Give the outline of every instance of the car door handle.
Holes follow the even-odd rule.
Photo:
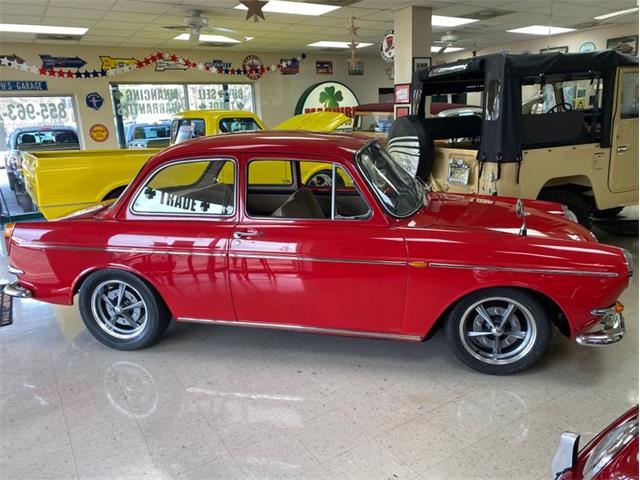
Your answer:
[[[237,231],[233,232],[233,238],[236,239],[241,239],[251,237],[262,236],[263,234],[264,233],[253,229],[250,229],[246,231]]]
[[[628,146],[624,145],[621,145],[617,147],[617,153],[621,154],[622,153],[626,152],[628,150]]]

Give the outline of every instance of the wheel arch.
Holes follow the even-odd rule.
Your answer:
[[[443,327],[453,308],[461,301],[469,295],[487,290],[499,288],[508,288],[518,290],[530,294],[540,302],[544,309],[548,311],[551,323],[556,326],[563,336],[569,338],[571,335],[571,328],[566,314],[557,301],[546,293],[540,291],[527,286],[519,285],[490,285],[464,292],[448,305],[440,314],[437,319],[428,330],[424,336],[425,340],[433,337],[438,330]]]
[[[536,196],[537,198],[543,190],[551,188],[566,188],[578,193],[584,193],[589,191],[593,191],[593,183],[591,179],[588,175],[580,174],[581,175],[576,175],[550,178],[545,181],[540,188]]]

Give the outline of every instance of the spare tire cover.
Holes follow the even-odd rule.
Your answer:
[[[425,118],[414,115],[410,115],[401,117],[395,120],[390,129],[387,149],[393,159],[397,162],[408,172],[413,176],[426,180],[432,171],[435,152],[434,149],[434,143],[430,135]]]

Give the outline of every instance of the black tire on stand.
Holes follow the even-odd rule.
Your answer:
[[[434,143],[429,133],[429,128],[425,118],[414,115],[409,115],[397,119],[393,122],[389,134],[387,146],[387,150],[392,157],[410,173],[423,180],[427,180],[432,171],[435,153]]]
[[[591,228],[591,214],[592,208],[589,200],[579,193],[566,189],[546,189],[541,192],[538,199],[564,204],[576,217],[579,223],[590,230]]]

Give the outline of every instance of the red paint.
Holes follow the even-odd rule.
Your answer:
[[[526,200],[528,237],[517,235],[522,220],[516,216],[513,198],[431,193],[429,207],[404,220],[394,219],[385,213],[355,167],[354,154],[367,140],[349,136],[285,132],[264,132],[219,136],[191,141],[167,149],[150,160],[113,208],[95,211],[61,221],[24,223],[16,226],[10,245],[10,264],[24,271],[19,283],[33,291],[34,298],[52,303],[71,304],[76,287],[88,272],[105,268],[121,268],[137,274],[157,288],[175,317],[269,322],[351,330],[425,336],[445,310],[463,296],[480,288],[514,286],[532,290],[551,298],[567,316],[572,338],[596,322],[590,310],[613,305],[629,282],[621,249],[596,243],[586,229],[561,217],[559,204]],[[373,215],[367,220],[288,220],[271,218],[249,219],[244,213],[246,163],[253,157],[310,159],[337,162],[349,173],[371,207]],[[191,158],[212,158],[223,156],[237,159],[239,178],[236,214],[230,218],[177,219],[133,215],[127,208],[133,194],[153,169],[168,162]],[[554,269],[616,273],[618,277],[587,276],[408,266],[409,261],[515,268]],[[233,243],[232,232],[254,228],[265,235]],[[280,255],[333,260],[321,262],[276,257]],[[264,258],[236,258],[236,254],[255,254]],[[143,249],[135,252],[120,252],[116,249]],[[216,252],[219,256],[191,255]],[[184,253],[171,256],[167,251]],[[162,253],[144,252],[153,249]]]
[[[639,472],[638,453],[639,453],[638,436],[636,435],[634,439],[618,452],[616,456],[594,477],[594,480],[625,480],[638,479]],[[638,406],[635,406],[620,417],[601,432],[592,440],[579,452],[578,459],[574,467],[560,476],[558,480],[582,480],[584,467],[591,452],[607,434],[627,420],[638,416]]]

